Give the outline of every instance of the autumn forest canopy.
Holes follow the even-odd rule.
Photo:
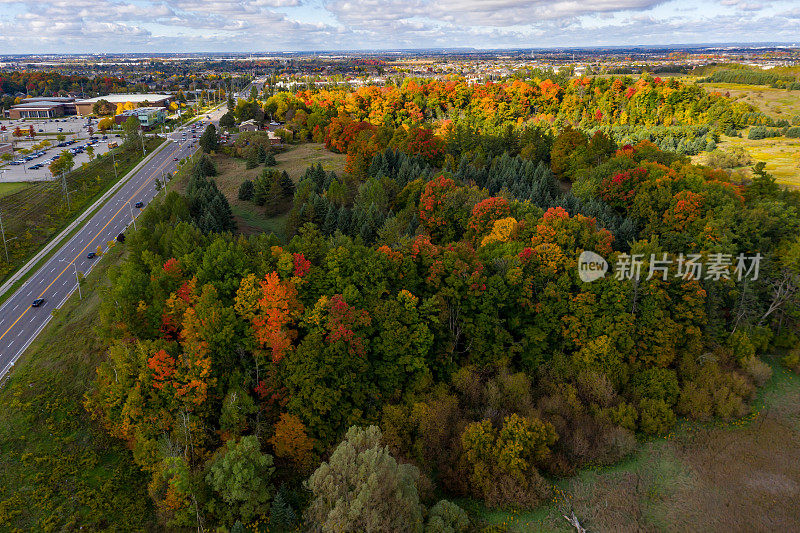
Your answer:
[[[551,498],[554,482],[589,466],[610,465],[630,455],[641,441],[670,432],[679,420],[730,420],[749,414],[756,391],[771,375],[763,353],[779,351],[787,368],[800,368],[798,291],[800,276],[800,194],[783,188],[759,165],[750,179],[691,162],[688,156],[714,149],[720,135],[775,123],[755,108],[689,84],[646,76],[476,83],[406,79],[400,86],[307,90],[236,101],[225,122],[278,120],[287,142],[316,142],[347,156],[344,173],[311,164],[297,181],[271,168],[275,150],[262,132],[241,133],[234,143],[219,146],[212,128],[200,140],[206,154],[185,167],[185,186],[153,200],[125,241],[126,259],[113,268],[98,328],[109,349],[84,405],[111,435],[124,441],[150,480],[148,489],[163,527],[267,527],[272,531],[472,531],[476,521],[454,502],[477,500],[492,508],[534,508]],[[217,154],[244,159],[265,171],[239,190],[239,199],[285,215],[285,234],[239,234],[229,203],[215,182]],[[608,275],[589,283],[580,278],[577,258],[586,250],[601,255],[612,267],[633,256],[642,258],[641,278]],[[701,264],[724,263],[724,273],[687,276],[678,259],[691,255]],[[759,271],[742,273],[736,258],[759,256]],[[662,274],[647,277],[655,257],[670,263]]]

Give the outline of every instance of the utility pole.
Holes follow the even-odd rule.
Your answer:
[[[64,192],[68,209],[70,209],[70,205],[69,196],[68,186],[66,180],[66,173],[62,171],[61,175],[62,179],[62,185]]]
[[[117,168],[115,160],[115,152],[114,154],[115,147],[110,150],[112,157],[112,161],[114,169],[115,177],[115,182],[118,181]]]
[[[144,132],[143,127],[140,123],[140,137],[142,145],[143,155],[144,156],[146,156],[146,154],[144,142]]]
[[[5,251],[6,261],[8,263],[10,263],[9,254],[8,255],[7,245],[7,241],[5,235],[4,228],[2,220],[2,216],[0,213],[0,232],[2,235],[3,242]]]

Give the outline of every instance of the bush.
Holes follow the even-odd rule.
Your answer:
[[[796,126],[795,127],[791,127],[786,130],[786,132],[785,136],[788,138],[800,138],[800,127]]]
[[[640,422],[639,426],[641,431],[650,435],[657,435],[666,433],[675,423],[676,419],[675,414],[670,407],[663,399],[644,398],[639,402]]]
[[[743,368],[747,374],[757,386],[762,386],[772,377],[772,368],[757,357],[750,357],[743,363]]]
[[[441,500],[430,509],[428,520],[425,529],[425,533],[463,533],[468,530],[470,523],[467,513],[457,505],[446,500]]]
[[[251,201],[254,196],[254,185],[252,180],[245,180],[240,186],[238,192],[238,199],[244,201]]]
[[[634,398],[641,399],[649,398],[663,401],[669,407],[674,406],[677,401],[680,390],[676,373],[673,370],[660,368],[650,368],[636,374],[633,379],[633,390]]]
[[[758,140],[772,137],[776,137],[781,135],[781,130],[777,128],[770,128],[763,126],[755,126],[750,129],[748,135],[748,140]]]
[[[705,164],[709,166],[727,169],[751,165],[753,161],[747,151],[742,147],[732,147],[729,151],[718,149],[708,153],[705,157]]]
[[[800,348],[796,348],[790,352],[782,358],[782,362],[784,366],[796,373],[800,373]]]

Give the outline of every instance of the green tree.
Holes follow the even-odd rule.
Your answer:
[[[209,153],[217,150],[218,146],[218,139],[217,135],[216,128],[213,124],[209,124],[206,128],[204,132],[201,136],[199,140],[199,144],[204,153]]]
[[[140,127],[140,123],[137,117],[133,116],[129,116],[127,120],[123,123],[124,143],[131,144],[139,141]]]
[[[257,437],[250,435],[235,441],[230,441],[220,450],[212,461],[206,480],[209,485],[227,505],[227,509],[220,505],[225,522],[232,524],[237,520],[249,522],[260,516],[267,515],[268,505],[274,493],[274,488],[271,482],[274,471],[272,456],[261,452]]]
[[[219,123],[220,127],[225,128],[233,128],[235,125],[235,119],[233,114],[230,110],[220,117]]]
[[[254,193],[254,185],[252,180],[245,180],[240,186],[238,192],[238,199],[244,201],[249,201],[253,199]]]
[[[307,519],[314,529],[323,533],[372,531],[377,532],[423,532],[422,516],[423,508],[420,503],[416,484],[419,477],[417,468],[408,464],[398,464],[389,452],[388,447],[381,445],[381,430],[373,425],[365,429],[354,426],[347,431],[344,439],[336,448],[328,462],[323,462],[307,481],[307,487],[313,494],[311,503],[307,511]]]
[[[65,150],[61,152],[61,153],[59,158],[52,162],[49,166],[51,173],[55,178],[71,171],[74,166],[74,157],[69,151]]]

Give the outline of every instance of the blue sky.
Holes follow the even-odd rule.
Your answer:
[[[0,0],[0,53],[262,51],[392,49],[401,48],[466,47],[485,48],[571,46],[608,46],[724,42],[754,42],[775,41],[800,43],[800,0],[359,0]]]

